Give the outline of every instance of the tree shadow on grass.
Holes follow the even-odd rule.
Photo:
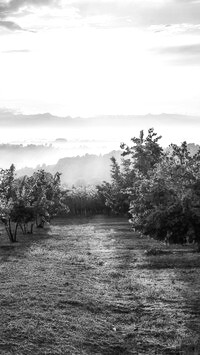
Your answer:
[[[17,242],[13,243],[11,243],[5,233],[1,235],[0,242],[0,262],[13,261],[12,259],[15,258],[20,258],[25,257],[25,255],[28,249],[35,243],[39,244],[43,242],[45,240],[52,238],[52,237],[49,233],[49,228],[38,232],[37,228],[33,234],[28,234],[24,235],[21,233],[18,234]]]

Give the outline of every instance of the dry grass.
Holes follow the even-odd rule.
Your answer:
[[[2,234],[0,245],[0,278],[1,282],[0,295],[1,322],[0,331],[0,355],[58,355],[93,355],[166,354],[200,354],[200,255],[185,247],[167,247],[160,243],[133,233],[126,220],[113,219],[96,217],[92,219],[55,221],[53,226],[39,235],[20,237],[18,243],[11,247]],[[165,250],[160,253],[146,253],[146,250]]]

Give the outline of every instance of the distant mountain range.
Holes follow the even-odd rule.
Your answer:
[[[132,137],[137,136],[142,129],[146,130],[153,127],[158,134],[162,135],[161,146],[166,146],[173,142],[178,144],[183,141],[192,142],[199,144],[200,117],[196,116],[173,114],[168,114],[126,115],[106,115],[90,117],[61,117],[47,113],[27,115],[0,108],[0,143],[19,143],[31,144],[50,143],[60,137],[64,140],[70,141],[75,140],[105,141],[111,143],[107,151],[103,150],[100,152],[103,154],[112,150],[118,149],[114,143],[118,142],[118,147],[121,142],[128,142]],[[81,155],[87,153],[92,153],[91,150],[85,151]],[[77,154],[67,154],[61,156],[71,156]],[[94,155],[98,152],[94,150]]]
[[[150,124],[150,128],[153,123],[156,124],[158,123],[162,125],[164,124],[171,125],[169,124],[176,125],[174,124],[182,125],[187,124],[191,125],[195,124],[200,126],[200,117],[196,116],[173,114],[164,114],[166,113],[158,114],[136,115],[105,115],[90,117],[75,117],[73,118],[69,116],[63,117],[53,115],[49,113],[35,114],[31,114],[27,115],[9,110],[0,108],[0,126],[7,127],[17,127],[21,126],[30,127],[28,126],[40,127],[47,126],[45,127],[57,126],[71,127],[92,126],[114,126],[112,125],[120,126],[124,125],[129,126],[137,125],[139,124],[142,130],[141,124]]]

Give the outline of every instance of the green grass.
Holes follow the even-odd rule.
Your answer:
[[[200,354],[200,255],[188,247],[173,246],[167,247],[163,244],[146,237],[142,237],[132,232],[126,220],[97,217],[89,219],[58,220],[47,230],[32,236],[19,236],[19,242],[11,247],[2,233],[0,242],[0,355],[35,355],[77,355],[94,355],[165,354]],[[165,251],[160,253],[151,253],[146,252],[153,249]]]

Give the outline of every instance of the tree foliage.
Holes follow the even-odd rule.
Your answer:
[[[0,218],[5,227],[7,233],[11,242],[16,242],[18,228],[20,227],[24,234],[28,232],[32,233],[34,223],[36,223],[37,227],[43,227],[45,221],[49,220],[58,214],[61,210],[67,212],[67,208],[63,202],[62,192],[60,184],[60,176],[59,172],[54,175],[48,173],[43,170],[39,170],[30,177],[25,176],[22,178],[15,178],[15,168],[13,164],[9,169],[4,170],[0,169]]]
[[[111,158],[111,182],[105,182],[95,187],[82,187],[62,188],[60,182],[60,173],[53,175],[40,169],[30,177],[16,178],[14,164],[8,169],[0,169],[0,218],[11,241],[16,242],[18,228],[21,228],[23,233],[32,232],[34,223],[38,227],[43,227],[45,222],[58,215],[69,213],[74,216],[86,216],[94,214],[112,212],[118,215],[129,214],[131,223],[134,229],[158,239],[175,242],[182,243],[186,240],[195,241],[200,245],[200,150],[190,155],[187,143],[183,142],[180,146],[173,144],[164,152],[159,143],[161,137],[150,127],[145,138],[144,131],[141,131],[139,136],[131,139],[131,146],[122,143],[122,158],[120,164],[115,158]]]
[[[122,152],[122,157],[121,165],[116,162],[114,158],[112,160],[111,175],[112,183],[104,183],[101,187],[102,193],[105,197],[105,203],[111,207],[111,209],[118,213],[129,209],[130,221],[134,229],[159,239],[180,243],[188,239],[200,243],[200,150],[191,156],[187,143],[184,142],[179,146],[173,143],[165,153],[159,144],[160,136],[149,128],[146,138],[142,130],[138,138],[135,137],[131,139],[132,145],[121,144]]]
[[[97,187],[91,186],[80,186],[78,187],[74,187],[66,189],[63,193],[64,204],[69,207],[69,214],[72,216],[88,216],[107,212],[105,211],[106,209],[105,204],[101,194],[99,192]]]
[[[107,210],[117,215],[123,215],[128,213],[129,207],[129,196],[127,192],[127,189],[132,180],[133,171],[130,169],[131,164],[129,159],[123,159],[121,167],[114,157],[111,157],[111,183],[105,182],[101,185],[97,187],[99,193],[104,201]]]
[[[188,236],[199,243],[200,239],[200,169],[200,154],[199,152],[192,157],[187,148],[187,143],[183,142],[180,147],[174,144],[171,145],[170,154],[165,154],[159,149],[154,150],[153,158],[148,166],[148,170],[138,168],[137,160],[136,158],[135,165],[139,172],[132,189],[132,197],[130,205],[131,220],[133,227],[145,233],[160,239],[169,240],[173,242],[183,243]]]

